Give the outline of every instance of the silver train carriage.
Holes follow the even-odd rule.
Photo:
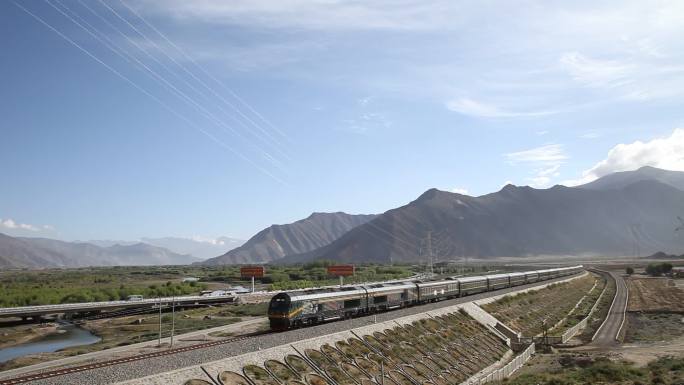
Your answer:
[[[578,273],[583,270],[583,265],[569,267],[481,276],[456,277],[435,281],[412,281],[331,288],[302,291],[282,292],[273,296],[269,304],[268,315],[271,329],[280,330],[314,324],[328,320],[341,319],[418,304],[458,297],[561,277]]]

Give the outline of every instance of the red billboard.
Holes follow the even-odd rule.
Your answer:
[[[355,268],[354,270],[354,265],[336,265],[332,266],[328,266],[327,269],[328,274],[334,276],[353,276],[354,274]]]
[[[264,276],[265,270],[263,266],[246,266],[240,268],[240,274],[242,278],[250,278],[254,277],[257,278],[261,278]]]

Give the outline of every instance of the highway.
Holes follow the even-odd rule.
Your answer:
[[[594,335],[590,346],[601,348],[605,347],[608,348],[619,344],[618,337],[624,325],[628,300],[628,289],[625,281],[620,273],[613,272],[609,272],[610,276],[616,281],[616,292],[607,316],[604,321]]]

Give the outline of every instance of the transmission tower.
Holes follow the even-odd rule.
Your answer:
[[[631,224],[630,226],[630,230],[632,234],[634,239],[634,243],[633,252],[635,252],[637,258],[640,258],[640,247],[639,234],[639,230],[641,225],[637,223],[638,224]]]

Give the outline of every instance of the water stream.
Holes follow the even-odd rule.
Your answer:
[[[19,345],[6,348],[0,350],[0,363],[8,361],[12,359],[30,354],[49,352],[54,352],[69,347],[92,344],[100,341],[101,338],[84,329],[71,324],[63,324],[58,327],[59,333],[49,335],[39,339]]]

